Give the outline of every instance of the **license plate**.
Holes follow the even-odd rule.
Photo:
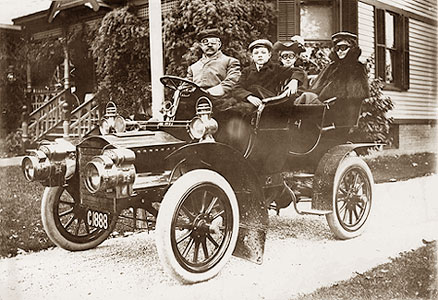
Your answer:
[[[87,215],[86,219],[87,223],[89,226],[101,229],[105,229],[105,230],[109,228],[109,215],[108,213],[91,210],[87,210]]]

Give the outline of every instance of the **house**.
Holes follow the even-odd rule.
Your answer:
[[[329,43],[332,33],[342,30],[358,34],[362,54],[360,59],[364,61],[373,55],[376,67],[372,70],[372,76],[382,78],[385,83],[384,94],[390,97],[396,106],[390,114],[394,119],[392,131],[395,147],[405,151],[437,151],[438,140],[437,135],[438,104],[437,95],[437,2],[433,0],[274,0],[270,2],[278,8],[277,33],[278,40],[287,40],[297,33],[305,38],[307,44],[320,43]],[[125,1],[119,0],[65,0],[54,1],[48,10],[14,19],[14,24],[21,25],[27,37],[33,40],[61,37],[66,28],[99,21],[107,11]],[[129,0],[139,7],[138,14],[140,18],[147,19],[148,12],[147,0]],[[177,4],[178,0],[161,0],[163,14]],[[68,75],[68,65],[63,71]],[[35,99],[35,108],[39,105]],[[34,86],[29,81],[29,87]]]
[[[27,78],[27,96],[29,100],[29,107],[23,107],[24,115],[28,114],[27,121],[23,129],[23,137],[26,141],[29,137],[33,141],[43,138],[54,138],[67,134],[80,137],[90,131],[95,125],[99,116],[97,105],[92,99],[92,94],[96,85],[95,78],[94,64],[89,49],[82,47],[82,34],[86,32],[86,28],[99,23],[106,13],[129,2],[137,7],[137,14],[140,19],[147,19],[149,9],[146,0],[58,0],[52,2],[48,9],[13,19],[14,24],[22,28],[23,37],[37,48],[38,43],[44,43],[56,45],[52,47],[45,47],[45,59],[43,63],[34,57],[42,53],[28,55]],[[177,1],[163,0],[161,4],[161,9],[164,14],[175,5]],[[73,46],[76,51],[71,51]],[[70,124],[65,125],[65,120]],[[72,42],[72,36],[76,39]],[[70,92],[73,87],[74,93]]]
[[[384,94],[392,98],[395,107],[390,114],[394,119],[392,131],[395,147],[405,151],[438,151],[437,127],[438,111],[437,86],[437,1],[431,0],[278,0],[279,15],[278,26],[278,40],[284,40],[295,34],[301,34],[309,43],[329,41],[331,34],[339,30],[348,31],[358,34],[359,44],[362,50],[361,60],[364,61],[372,55],[375,59],[375,69],[371,71],[373,76],[382,78],[385,84]]]

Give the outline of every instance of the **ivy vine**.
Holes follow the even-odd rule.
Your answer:
[[[164,48],[166,63],[166,73],[185,77],[188,66],[200,58],[201,53],[196,41],[196,35],[205,28],[218,28],[221,33],[222,49],[224,53],[240,60],[243,66],[249,64],[248,46],[253,40],[263,38],[275,40],[276,30],[276,15],[273,1],[255,1],[245,0],[233,1],[211,0],[181,0],[177,6],[164,20],[164,31],[165,35]]]
[[[146,22],[139,19],[136,15],[136,8],[132,6],[127,6],[115,9],[105,15],[95,32],[95,37],[91,44],[91,49],[96,65],[97,89],[96,98],[103,108],[109,100],[117,104],[118,112],[123,115],[127,116],[137,113],[141,107],[146,110],[150,105],[151,100],[150,77],[149,29]]]

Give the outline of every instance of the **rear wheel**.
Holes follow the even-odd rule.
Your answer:
[[[173,277],[183,282],[190,283],[207,280],[217,275],[232,255],[237,241],[239,221],[239,213],[237,199],[229,183],[219,174],[211,170],[197,169],[189,172],[181,176],[169,189],[165,195],[161,204],[157,220],[157,239],[156,243],[159,256],[163,266]]]
[[[334,181],[333,204],[333,212],[326,215],[327,222],[332,232],[340,239],[348,239],[360,235],[363,231],[370,213],[372,202],[372,198],[373,178],[370,170],[368,166],[362,159],[353,156],[349,156],[340,163],[336,172]]]
[[[79,251],[94,248],[104,241],[109,235],[113,229],[117,220],[116,216],[113,215],[107,230],[89,227],[86,221],[86,211],[79,204],[78,194],[72,196],[67,190],[62,187],[47,187],[44,192],[41,209],[42,221],[44,228],[50,240],[58,246],[67,250],[74,251]]]

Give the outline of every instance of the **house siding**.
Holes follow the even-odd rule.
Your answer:
[[[437,83],[437,55],[436,38],[437,30],[435,25],[428,24],[420,20],[410,18],[409,23],[410,68],[409,72],[410,84],[409,88],[406,92],[390,91],[384,91],[384,95],[390,96],[395,106],[390,115],[395,119],[406,120],[410,119],[429,120],[438,118]],[[363,61],[374,53],[374,6],[370,4],[359,2],[358,13],[359,45],[362,50],[361,60]],[[417,13],[429,17],[436,16],[436,4],[426,0],[406,1],[381,1],[380,2]],[[427,4],[428,10],[422,8]]]
[[[436,20],[437,16],[437,0],[379,0],[378,2],[402,9],[406,11],[410,12],[422,17],[430,18]]]
[[[374,39],[375,34],[374,25],[374,6],[360,2],[359,1],[358,8],[358,42],[362,52],[360,59],[360,61],[365,62],[369,58],[374,55],[375,42]],[[374,67],[370,74],[374,75]]]
[[[421,0],[409,1],[400,0],[374,1],[364,0],[358,4],[358,29],[359,45],[362,50],[360,61],[364,61],[375,53],[375,25],[374,4],[384,4],[393,6],[397,9],[402,9],[410,12],[409,19],[409,78],[410,82],[409,89],[403,92],[393,91],[384,91],[384,94],[390,97],[394,104],[394,109],[388,114],[394,118],[393,131],[397,136],[393,136],[397,142],[397,148],[403,151],[430,151],[434,152],[438,151],[438,139],[437,128],[438,110],[437,87],[437,31],[436,24],[430,20],[436,20],[436,1]],[[375,73],[373,69],[371,73],[373,77]]]

